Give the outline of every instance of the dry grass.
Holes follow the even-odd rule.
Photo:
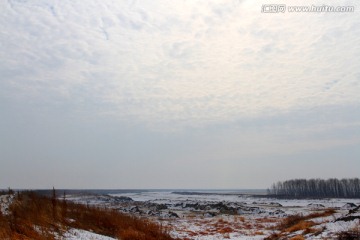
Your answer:
[[[228,233],[232,233],[234,231],[231,227],[228,226],[218,229],[218,232],[222,234]]]
[[[261,223],[275,223],[279,221],[279,219],[277,218],[273,218],[266,217],[262,218],[259,218],[255,220],[256,222]]]
[[[295,232],[300,230],[304,230],[304,231],[315,225],[315,223],[311,221],[301,221],[296,224],[292,226],[285,230],[288,232]]]
[[[298,214],[289,216],[283,219],[278,225],[274,227],[277,231],[278,230],[282,231],[291,229],[291,227],[293,227],[301,222],[303,222],[310,219],[321,217],[326,217],[331,215],[335,213],[335,210],[331,209],[329,209],[323,212],[317,212],[307,215],[303,216]],[[302,223],[301,225],[304,227],[306,225],[312,225],[308,223]],[[314,225],[313,223],[312,226]]]
[[[265,239],[271,240],[274,239],[287,239],[286,236],[289,232],[290,233],[298,231],[303,230],[302,235],[312,233],[315,235],[322,233],[318,231],[321,231],[311,228],[317,224],[310,219],[321,217],[326,217],[332,215],[336,212],[334,209],[328,209],[325,211],[319,212],[315,212],[308,215],[302,215],[298,214],[289,216],[283,219],[282,219],[280,223],[273,227],[273,230],[277,230],[279,232],[275,232]],[[291,238],[294,239],[305,239],[300,235]]]
[[[256,231],[252,234],[255,236],[259,235],[263,235],[265,234],[261,231]]]
[[[303,236],[299,235],[293,237],[289,240],[305,240],[305,238]]]
[[[271,235],[263,239],[266,240],[270,240],[281,239],[282,235],[283,234],[277,233],[272,233]]]
[[[234,216],[234,221],[246,222],[244,221],[246,220],[245,217],[241,216]]]
[[[72,228],[82,229],[94,232],[100,234],[124,240],[168,240],[172,239],[166,231],[166,229],[155,223],[120,213],[114,210],[97,208],[59,200],[54,197],[51,198],[39,195],[33,192],[24,192],[17,194],[9,209],[10,214],[5,216],[0,214],[0,239],[25,239],[48,240],[55,239],[56,234],[61,236],[67,229]]]
[[[307,228],[303,231],[303,234],[306,234],[304,235],[308,234],[319,235],[322,231],[323,233],[324,228],[320,229],[317,229],[309,227]]]

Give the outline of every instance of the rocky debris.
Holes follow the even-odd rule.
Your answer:
[[[168,212],[162,212],[160,213],[160,217],[169,219],[170,218],[179,218],[178,214],[174,212],[170,211]]]
[[[129,212],[136,213],[141,213],[141,212],[138,206],[131,206],[129,210]]]
[[[101,202],[109,203],[113,203],[130,202],[134,200],[129,197],[121,196],[99,195],[94,199]]]
[[[178,214],[174,212],[171,212],[171,210],[168,214],[169,217],[172,218],[179,218]]]
[[[306,205],[309,207],[313,209],[324,208],[325,208],[325,206],[321,204],[309,203],[311,204]]]
[[[256,201],[252,202],[252,205],[263,206],[261,205],[267,206],[282,207],[282,205],[280,203],[276,202],[267,202],[265,201],[255,202]]]
[[[115,199],[113,200],[118,203],[119,202],[133,202],[134,200],[132,198],[124,196],[116,196],[111,198]]]
[[[124,213],[129,212],[129,209],[124,207],[123,207],[119,207],[114,209],[121,212],[126,212]]]
[[[134,202],[130,197],[122,196],[101,195],[87,195],[83,197],[82,197],[80,201],[79,200],[75,200],[75,202],[90,204],[100,204],[113,205],[121,203],[125,203]]]
[[[144,206],[156,212],[163,210],[169,209],[167,208],[169,207],[165,204],[161,204],[149,202],[145,202]]]
[[[147,210],[145,213],[146,215],[151,216],[157,216],[160,214],[155,212],[154,212],[151,210]]]
[[[266,212],[258,207],[248,207],[242,206],[237,209],[237,213],[240,214],[261,214]]]
[[[216,215],[216,213],[212,212],[206,212],[204,215],[204,217],[208,217],[209,218],[217,216]]]
[[[183,202],[185,203],[178,203],[177,205],[183,208],[183,209],[186,208],[196,210],[203,210],[201,209],[206,208],[198,203],[187,203]]]
[[[337,218],[335,221],[335,222],[340,221],[346,221],[344,222],[352,221],[356,219],[360,219],[360,216],[344,216],[346,217]]]
[[[277,209],[277,210],[273,212],[269,212],[269,215],[272,216],[287,216],[287,214],[285,213],[286,212],[280,209]]]
[[[168,209],[168,206],[164,204],[157,204],[156,209],[159,210],[163,210]]]
[[[349,212],[345,215],[347,216],[341,217],[336,219],[335,222],[340,221],[346,221],[344,222],[352,221],[356,219],[359,219],[360,221],[360,205],[358,206],[347,203],[344,206],[349,204],[350,207],[354,207],[353,208],[349,210]]]
[[[237,214],[237,208],[233,206],[228,206],[231,204],[226,204],[223,202],[218,202],[218,203],[211,206],[214,209],[218,210],[219,213],[226,214]]]
[[[275,202],[270,202],[269,205],[276,207],[281,207],[284,206],[279,203]]]
[[[223,201],[221,202],[184,202],[176,203],[171,206],[167,206],[171,209],[171,208],[180,210],[201,211],[205,212],[205,213],[209,212],[221,214],[227,214],[231,215],[242,214],[260,214],[266,211],[261,208],[253,206],[245,206],[245,204],[238,203],[234,202],[229,202]],[[270,205],[276,207],[282,207],[282,205],[278,203],[270,203],[265,205]],[[280,214],[280,212],[277,212],[273,214]]]
[[[357,207],[358,206],[353,203],[347,203],[340,208],[342,209],[353,209]]]
[[[173,205],[176,208],[192,210],[197,211],[201,211],[210,210],[214,208],[214,204],[210,203],[201,203],[195,202],[197,203],[189,202],[183,202],[181,203],[177,203]]]
[[[212,210],[211,206],[207,205],[208,206],[204,206],[206,207],[203,209],[207,211]]]
[[[356,215],[360,214],[360,205],[359,205],[354,208],[349,210],[349,213],[346,215],[353,215],[351,214],[355,215],[356,213]]]
[[[147,202],[141,205],[141,202],[135,202],[136,205],[124,206],[116,209],[122,212],[136,214],[144,216],[155,216],[168,219],[171,218],[179,218],[179,216],[177,213],[170,211],[164,211],[168,209],[168,207],[164,204],[151,203]]]

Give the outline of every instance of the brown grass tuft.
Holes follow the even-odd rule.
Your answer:
[[[315,223],[311,221],[301,221],[292,226],[286,229],[285,231],[290,232],[295,232],[301,230],[305,230],[315,225]]]
[[[334,209],[327,209],[326,211],[322,212],[317,212],[307,215],[302,215],[298,214],[294,215],[291,215],[283,219],[282,220],[278,225],[274,227],[276,229],[282,231],[286,230],[287,231],[292,230],[291,227],[298,228],[305,227],[302,229],[305,229],[308,224],[311,228],[311,226],[315,225],[315,223],[306,220],[313,219],[314,218],[330,216],[336,212]],[[304,224],[300,222],[304,222],[305,221],[306,221]],[[300,223],[302,224],[298,225]]]
[[[303,236],[299,235],[293,237],[289,240],[305,240],[305,238]]]
[[[222,234],[229,233],[233,232],[234,230],[230,227],[224,227],[218,230],[218,232]]]
[[[328,209],[321,212],[315,212],[308,215],[302,215],[298,214],[289,216],[281,220],[280,223],[271,228],[278,231],[275,232],[266,238],[264,238],[269,240],[278,239],[287,239],[286,236],[289,232],[290,233],[303,230],[302,235],[313,233],[314,236],[318,235],[325,229],[315,229],[311,227],[318,225],[314,222],[310,220],[312,219],[320,217],[326,217],[332,215],[336,212],[334,209]],[[291,239],[305,239],[300,235],[299,235]]]

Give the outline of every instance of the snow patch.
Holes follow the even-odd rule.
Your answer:
[[[70,240],[115,240],[115,238],[112,238],[107,236],[101,235],[84,230],[78,229],[70,229],[65,233],[61,239]]]

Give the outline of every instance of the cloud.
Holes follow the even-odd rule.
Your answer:
[[[358,58],[360,54],[360,19],[356,13],[340,14],[325,13],[321,14],[264,14],[260,12],[262,2],[253,3],[249,1],[224,1],[216,4],[207,1],[170,3],[163,1],[156,1],[151,4],[136,2],[103,2],[94,0],[85,2],[63,1],[9,1],[1,1],[0,28],[0,51],[2,58],[0,64],[0,93],[4,98],[24,101],[47,102],[49,108],[53,108],[56,102],[66,102],[74,110],[92,111],[100,115],[106,114],[119,119],[147,125],[152,128],[162,128],[164,123],[173,126],[203,126],[219,123],[233,122],[240,119],[258,117],[322,106],[358,105],[360,68]],[[101,109],[92,105],[102,105]]]

